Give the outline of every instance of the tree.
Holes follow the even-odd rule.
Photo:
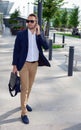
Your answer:
[[[53,27],[57,28],[61,26],[61,22],[60,17],[61,14],[59,8],[58,10],[55,14],[55,17],[53,19]]]
[[[59,7],[60,8],[64,3],[63,4],[64,0],[44,0],[43,3],[43,16],[47,22],[46,29],[46,35],[49,36],[49,27],[50,19],[52,19],[55,15],[55,14]]]
[[[19,10],[15,10],[10,16],[9,22],[10,26],[10,30],[12,34],[12,35],[16,35],[19,30],[23,30],[25,28],[22,21],[18,19],[20,18],[17,18],[21,15],[20,14]]]
[[[68,15],[67,9],[62,10],[64,9],[62,9],[61,14],[61,19],[60,17],[61,23],[61,27],[63,28],[67,27]]]
[[[76,28],[79,24],[79,7],[76,7],[75,5],[74,9],[71,10],[69,17],[69,25],[68,23],[69,27],[71,27]]]
[[[17,10],[16,10],[10,15],[9,24],[10,22],[10,26],[16,26],[14,25],[18,24],[18,20],[16,19],[20,16],[20,12]]]

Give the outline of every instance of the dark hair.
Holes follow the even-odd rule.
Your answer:
[[[38,17],[33,13],[31,13],[31,15],[30,13],[28,17],[32,16],[31,17],[33,16],[34,17],[38,20]]]

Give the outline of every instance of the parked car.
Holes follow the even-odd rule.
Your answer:
[[[76,35],[80,36],[80,32],[79,32],[78,28],[73,28],[72,33],[72,35]]]

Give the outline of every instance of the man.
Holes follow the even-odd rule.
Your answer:
[[[46,51],[48,48],[48,46],[46,41],[43,36],[42,37],[40,30],[40,26],[36,23],[38,23],[38,19],[36,15],[34,14],[30,14],[28,17],[27,21],[26,19],[27,25],[27,29],[22,31],[18,32],[15,42],[13,54],[13,63],[12,61],[13,67],[13,72],[16,73],[19,71],[19,73],[21,81],[21,119],[23,123],[28,124],[29,122],[29,120],[27,114],[28,111],[32,111],[32,109],[27,103],[32,86],[34,81],[37,69],[37,66],[50,66],[50,64],[43,54],[42,48],[44,48]]]

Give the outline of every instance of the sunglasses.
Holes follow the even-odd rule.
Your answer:
[[[26,20],[27,23],[31,22],[29,23],[34,23],[36,21],[34,20]]]

